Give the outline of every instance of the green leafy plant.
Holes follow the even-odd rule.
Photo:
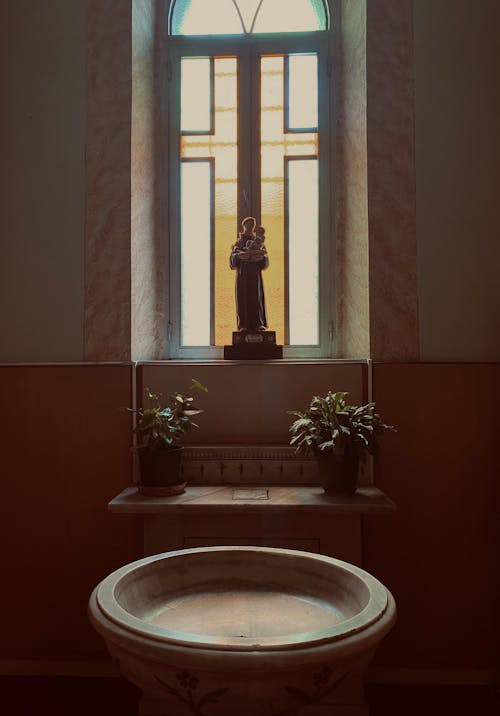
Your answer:
[[[353,455],[363,458],[368,454],[376,454],[378,447],[378,440],[385,431],[395,431],[394,427],[384,423],[379,415],[375,411],[375,403],[358,406],[351,405],[346,402],[347,392],[335,392],[329,391],[325,397],[314,396],[307,411],[287,411],[298,418],[290,427],[291,435],[290,444],[296,448],[297,454],[302,455],[323,453],[331,453],[338,456]]]
[[[154,394],[146,387],[146,394],[149,400],[153,401],[153,406],[129,410],[140,416],[134,432],[140,436],[140,443],[139,447],[146,446],[152,449],[163,449],[173,447],[180,444],[185,433],[193,427],[199,427],[191,418],[205,411],[195,406],[193,397],[176,392],[169,396],[166,406],[161,394]],[[208,393],[208,390],[203,384],[193,378],[190,389],[197,389]]]

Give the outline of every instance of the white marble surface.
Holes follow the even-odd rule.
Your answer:
[[[309,713],[302,707],[327,707],[355,706],[364,708],[360,678],[378,643],[395,623],[394,598],[380,582],[360,568],[326,556],[291,550],[250,547],[210,547],[169,552],[140,560],[113,572],[95,588],[90,601],[90,618],[125,675],[142,688],[150,700],[163,701],[168,712],[181,716],[204,714],[207,704],[219,716],[247,716]],[[253,602],[250,592],[258,592],[260,602]],[[176,619],[175,606],[181,606],[181,619]],[[183,609],[187,598],[191,602],[189,610]]]
[[[277,485],[259,486],[259,491],[267,490],[267,499],[262,499],[261,493],[257,499],[251,494],[252,490],[248,488],[247,498],[241,492],[242,488],[235,485],[188,485],[184,494],[167,497],[151,497],[140,495],[136,487],[128,487],[109,502],[108,507],[111,512],[133,514],[163,514],[185,512],[223,512],[236,513],[242,511],[270,514],[274,512],[317,513],[346,513],[352,515],[386,513],[395,509],[395,504],[377,488],[372,486],[359,487],[354,495],[343,497],[327,495],[320,486],[283,486]]]

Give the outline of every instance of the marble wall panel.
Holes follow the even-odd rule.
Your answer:
[[[414,142],[412,2],[343,0],[338,7],[336,112],[337,128],[337,254],[338,356],[401,360],[417,359],[419,353],[414,156]]]
[[[367,179],[366,109],[366,66],[365,59],[366,37],[366,12],[365,3],[358,0],[345,0],[339,8],[336,49],[337,82],[335,86],[336,98],[337,146],[336,197],[337,273],[336,277],[337,297],[337,320],[338,332],[337,355],[343,358],[361,358],[369,356],[369,291]]]
[[[130,359],[131,306],[130,208],[131,198],[131,163],[130,159],[132,68],[131,41],[131,0],[88,0],[86,154],[85,286],[84,351],[86,360],[126,360]]]
[[[132,26],[132,130],[131,153],[131,266],[132,270],[131,317],[132,359],[160,359],[164,356],[165,296],[165,266],[162,213],[161,207],[165,205],[158,193],[163,190],[161,176],[162,139],[165,135],[162,112],[158,110],[160,93],[161,69],[164,65],[162,50],[166,25],[166,14],[167,4],[161,0],[137,0],[133,3]]]
[[[412,0],[368,0],[367,5],[367,35],[366,56],[367,78],[367,132],[369,232],[370,354],[372,358],[386,360],[418,360],[419,348],[416,235],[414,134],[414,91],[413,68]]]

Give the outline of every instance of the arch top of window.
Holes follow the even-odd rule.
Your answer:
[[[260,33],[283,33],[325,31],[329,26],[328,8],[325,0],[172,0],[169,15],[169,34],[178,36],[195,35],[248,35]]]

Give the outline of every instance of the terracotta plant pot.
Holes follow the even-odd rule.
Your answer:
[[[317,458],[320,483],[327,494],[343,495],[354,494],[357,488],[359,467],[359,456],[350,454],[338,456],[331,453],[317,453]]]
[[[184,491],[186,484],[181,471],[183,447],[179,446],[154,449],[142,445],[138,450],[140,469],[140,482],[138,486],[140,494],[156,496],[179,494]]]

